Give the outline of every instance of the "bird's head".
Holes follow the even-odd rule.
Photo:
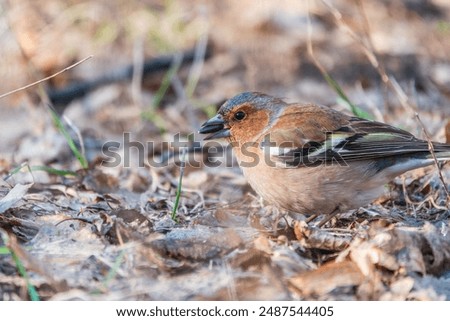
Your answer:
[[[219,109],[217,115],[210,119],[201,126],[198,133],[205,134],[211,134],[204,138],[207,140],[222,138],[227,138],[228,140],[242,143],[254,141],[264,133],[268,129],[279,113],[287,104],[280,99],[258,92],[244,92],[226,101]]]

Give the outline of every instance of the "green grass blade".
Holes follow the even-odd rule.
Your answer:
[[[155,95],[153,99],[153,108],[157,108],[160,104],[166,93],[171,83],[172,79],[179,69],[182,61],[181,56],[176,56],[173,63],[169,69],[164,76],[160,86]]]
[[[40,298],[38,293],[36,289],[31,283],[28,276],[27,272],[23,264],[14,251],[11,251],[11,254],[14,261],[18,270],[20,275],[25,279],[27,286],[28,293],[30,297],[31,301],[40,301]]]
[[[60,118],[55,111],[51,108],[49,108],[51,115],[55,125],[60,132],[62,133],[66,140],[70,148],[74,155],[78,160],[80,164],[83,169],[87,169],[88,167],[88,163],[86,159],[79,150],[76,146],[75,142],[74,141],[64,126]]]
[[[371,120],[373,119],[372,115],[371,115],[352,103],[343,90],[337,82],[332,76],[325,72],[324,71],[323,75],[328,84],[329,84],[338,95],[341,100],[346,106],[355,116],[360,117]]]
[[[149,121],[155,125],[159,130],[161,134],[163,134],[167,131],[166,129],[166,125],[164,120],[156,111],[152,109],[149,109],[141,113],[142,118]]]
[[[11,247],[6,246],[2,246],[0,249],[0,254],[11,254],[13,260],[20,275],[25,281],[27,286],[27,290],[31,301],[40,301],[39,295],[35,287],[31,283],[27,272],[22,262],[15,252]],[[0,237],[5,245],[9,243],[9,236],[5,233],[1,232]]]
[[[158,114],[156,110],[159,106],[167,91],[170,85],[173,78],[178,71],[181,66],[182,60],[182,55],[177,55],[174,60],[171,66],[164,76],[160,86],[154,96],[151,107],[146,110],[142,112],[142,118],[146,119],[156,125],[162,134],[166,132],[166,127],[164,119]]]
[[[33,171],[44,171],[50,174],[52,174],[60,176],[77,176],[77,173],[73,171],[65,170],[61,170],[46,166],[36,165],[37,166],[32,166],[29,168]]]
[[[126,250],[122,248],[119,253],[115,260],[113,265],[111,268],[108,272],[105,278],[101,283],[101,285],[92,291],[91,290],[90,294],[95,295],[99,295],[107,290],[109,284],[114,278],[117,274],[117,272],[119,268],[123,261],[124,255],[126,254]]]
[[[119,268],[123,261],[123,258],[126,252],[125,248],[124,250],[123,248],[119,253],[112,267],[108,272],[102,284],[106,289],[108,285],[115,276],[116,275]]]
[[[171,216],[172,220],[176,221],[177,223],[177,218],[176,216],[179,205],[179,203],[181,195],[182,188],[182,184],[184,173],[185,165],[186,149],[184,148],[181,156],[180,173],[178,184],[176,192],[176,196]]]
[[[0,249],[0,255],[7,255],[11,254],[11,251],[9,250],[10,249],[4,246],[1,246]]]

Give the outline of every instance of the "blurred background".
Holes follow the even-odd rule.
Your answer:
[[[413,171],[391,183],[390,194],[369,206],[339,217],[331,223],[349,235],[331,242],[322,237],[314,244],[298,237],[293,223],[256,197],[237,168],[186,167],[181,189],[181,171],[168,144],[178,132],[183,141],[202,141],[196,130],[229,98],[243,91],[263,91],[291,102],[315,102],[398,126],[424,138],[418,115],[433,140],[450,142],[450,1],[446,0],[310,0],[233,0],[217,1],[195,0],[0,0],[0,95],[49,77],[47,81],[0,98],[0,172],[3,178],[0,188],[0,231],[7,231],[9,239],[20,241],[0,246],[1,253],[18,252],[28,272],[33,271],[29,280],[43,299],[262,300],[316,299],[323,300],[421,300],[449,299],[448,198],[435,169]],[[144,151],[152,158],[169,161],[163,168],[140,164],[136,150],[132,153],[130,166],[101,167],[104,142],[123,142],[125,132],[133,142],[153,144]],[[0,299],[31,299],[10,255],[0,255]],[[347,248],[354,232],[365,233],[381,220],[357,252],[353,246],[351,258],[335,262],[343,248]],[[395,244],[375,244],[372,235],[390,234],[380,240],[392,239]],[[9,194],[23,176],[31,185]],[[15,169],[22,164],[31,165],[32,175],[26,168],[20,173]],[[371,262],[374,253],[389,262]],[[77,151],[85,155],[87,162],[75,156]],[[441,172],[449,182],[449,170]],[[324,250],[323,244],[339,245]],[[359,263],[369,276],[362,276]],[[406,234],[400,226],[412,227]],[[383,230],[389,223],[397,227]],[[75,68],[64,69],[81,61]]]

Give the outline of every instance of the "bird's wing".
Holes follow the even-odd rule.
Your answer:
[[[427,141],[418,139],[411,134],[398,128],[382,123],[345,115],[324,107],[310,106],[311,114],[305,114],[308,110],[303,111],[297,108],[297,112],[287,113],[286,117],[290,122],[289,126],[276,124],[267,133],[261,143],[262,148],[269,147],[268,151],[272,159],[279,165],[287,167],[315,166],[327,163],[334,163],[345,164],[352,161],[371,160],[401,155],[423,157],[429,156],[429,145]],[[450,153],[450,145],[436,143],[432,144],[436,152]]]

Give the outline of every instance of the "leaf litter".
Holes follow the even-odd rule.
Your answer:
[[[342,214],[320,229],[304,223],[305,216],[295,213],[285,213],[261,201],[246,183],[229,154],[229,166],[211,166],[218,157],[202,152],[189,152],[175,220],[170,219],[176,205],[176,191],[180,180],[179,157],[164,143],[173,139],[171,133],[180,133],[186,137],[194,131],[192,118],[199,124],[227,98],[244,90],[259,90],[301,101],[309,100],[330,105],[338,100],[307,56],[306,11],[302,5],[285,2],[255,8],[251,1],[231,1],[224,4],[205,4],[210,13],[212,53],[204,65],[193,99],[178,95],[175,84],[168,90],[150,120],[139,118],[144,109],[133,98],[126,83],[111,84],[65,106],[64,115],[79,126],[90,167],[83,171],[45,114],[32,110],[41,107],[31,100],[25,114],[37,125],[15,131],[5,123],[7,139],[2,151],[1,172],[5,178],[21,161],[79,172],[75,177],[56,175],[43,171],[33,172],[33,185],[21,178],[24,173],[18,172],[0,186],[0,228],[10,241],[0,240],[0,250],[15,252],[28,273],[29,281],[43,300],[412,300],[450,300],[450,262],[449,201],[435,168],[431,167],[410,172],[392,181],[386,195],[366,207]],[[433,139],[449,142],[449,96],[439,68],[449,67],[449,61],[440,53],[449,51],[446,35],[436,33],[432,23],[424,24],[412,8],[405,7],[394,16],[386,15],[393,4],[383,3],[384,12],[377,1],[366,1],[365,6],[374,35],[374,46],[385,51],[376,58],[386,63],[388,75],[395,75],[395,82],[417,101],[421,117]],[[336,81],[344,86],[348,97],[366,111],[420,135],[422,131],[413,118],[404,117],[405,111],[395,94],[386,91],[358,44],[342,46],[349,42],[326,7],[314,4],[312,18],[314,52]],[[105,167],[101,147],[105,141],[122,141],[124,132],[131,132],[134,141],[155,143],[146,151],[154,161],[168,160],[166,167],[139,166],[139,154],[130,153],[130,166]],[[0,254],[0,300],[30,300],[26,279],[20,276],[10,254]],[[39,69],[52,73],[62,63],[47,51],[33,49],[33,60]],[[403,46],[388,45],[392,39],[384,29],[391,26],[394,35],[402,31],[392,27],[402,23],[414,25],[415,37],[403,36]],[[343,0],[334,5],[345,14],[341,23],[347,23],[358,31],[357,9],[351,2]],[[141,102],[151,101],[163,78],[164,74],[143,79]],[[88,26],[67,30],[67,39],[91,39],[90,48],[95,48]],[[102,45],[122,53],[118,61],[128,61],[129,55],[120,40]],[[44,36],[33,31],[34,37],[51,39],[59,35],[51,30],[66,30],[64,25],[47,29]],[[443,7],[426,17],[434,22],[450,14],[449,10]],[[171,82],[186,81],[190,66],[183,66]],[[183,21],[191,34],[198,17],[186,15]],[[412,51],[419,52],[415,36],[430,49],[419,58]],[[450,182],[449,164],[440,167],[445,182]],[[81,67],[72,71],[80,80],[89,73]],[[154,10],[132,1],[130,10]],[[255,9],[254,15],[243,18],[242,7]],[[31,16],[42,24],[44,13],[36,11]],[[113,15],[105,7],[102,12],[106,24]],[[13,21],[20,21],[20,11],[15,7]],[[194,159],[202,159],[202,166],[189,166]],[[47,0],[40,10],[45,11],[55,0]],[[61,78],[52,85],[63,85],[69,80]],[[25,1],[23,14],[33,9]],[[229,152],[224,145],[217,145],[218,150]],[[61,57],[76,53],[68,50]],[[110,75],[110,70],[95,70]],[[27,26],[12,25],[17,30]],[[24,117],[22,109],[16,119]],[[53,21],[57,25],[66,19]],[[14,106],[14,101],[2,102]],[[77,135],[71,133],[77,145]]]

